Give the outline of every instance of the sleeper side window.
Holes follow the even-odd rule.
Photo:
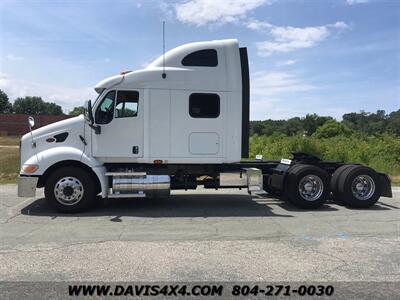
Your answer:
[[[220,114],[220,99],[219,95],[215,94],[207,93],[192,93],[189,98],[189,113],[191,117],[196,118],[217,118]]]
[[[107,124],[111,122],[113,118],[114,110],[114,104],[116,92],[114,91],[110,91],[101,101],[95,112],[95,120],[97,124]]]
[[[117,98],[115,110],[115,118],[117,118],[136,117],[138,113],[138,109],[139,93],[136,91],[118,91],[117,96]]]
[[[189,54],[183,58],[182,63],[183,66],[190,66],[211,67],[216,67],[218,64],[217,51],[214,49],[207,49],[203,50],[199,50]]]

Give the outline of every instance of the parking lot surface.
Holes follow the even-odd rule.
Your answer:
[[[274,198],[250,196],[245,191],[231,190],[226,191],[202,190],[195,192],[173,192],[169,199],[119,199],[99,200],[99,205],[89,212],[75,215],[58,214],[48,207],[43,196],[43,190],[39,190],[35,199],[16,198],[16,185],[0,185],[0,276],[1,280],[50,281],[54,280],[119,281],[238,281],[400,281],[400,188],[393,188],[394,198],[383,198],[374,206],[368,209],[351,209],[330,203],[315,211],[301,210]]]

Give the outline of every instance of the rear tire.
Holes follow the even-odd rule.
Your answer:
[[[333,200],[336,204],[341,205],[345,205],[345,203],[341,198],[338,192],[338,185],[339,179],[341,175],[344,171],[350,167],[353,167],[353,165],[343,165],[336,169],[331,178],[330,185],[331,190],[332,192]]]
[[[342,172],[340,176],[339,176],[336,193],[339,200],[344,202],[347,206],[355,208],[366,208],[372,206],[379,200],[381,193],[381,188],[378,174],[372,169],[368,167],[357,165],[353,165]]]
[[[328,174],[323,170],[315,166],[309,165],[294,165],[289,172],[286,181],[285,195],[288,200],[296,206],[305,209],[315,209],[321,207],[327,199],[329,194],[329,185]]]
[[[48,204],[58,212],[67,213],[74,213],[81,212],[90,208],[93,204],[95,199],[97,188],[96,184],[92,176],[86,170],[76,167],[65,167],[55,171],[49,175],[45,185],[45,196]]]

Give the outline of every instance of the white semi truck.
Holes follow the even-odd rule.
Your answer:
[[[71,213],[82,211],[94,204],[99,193],[104,198],[167,197],[171,190],[181,189],[188,190],[195,189],[200,185],[211,189],[234,188],[246,188],[251,192],[264,191],[286,199],[297,206],[310,209],[320,207],[330,196],[336,201],[352,207],[367,207],[373,205],[381,196],[392,197],[390,181],[388,176],[361,165],[322,161],[316,157],[302,153],[293,153],[293,158],[279,161],[241,161],[248,157],[249,139],[249,68],[246,48],[240,48],[237,40],[220,40],[186,44],[167,52],[144,69],[120,74],[103,80],[94,88],[99,95],[92,105],[90,100],[85,103],[85,114],[36,129],[21,138],[21,168],[18,180],[18,196],[33,197],[37,187],[44,187],[46,200],[57,211]],[[31,118],[29,122],[32,127],[35,121]]]

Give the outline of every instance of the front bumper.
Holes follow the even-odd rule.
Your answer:
[[[17,182],[18,184],[18,197],[35,197],[37,184],[39,178],[37,177],[23,176],[18,176]]]

